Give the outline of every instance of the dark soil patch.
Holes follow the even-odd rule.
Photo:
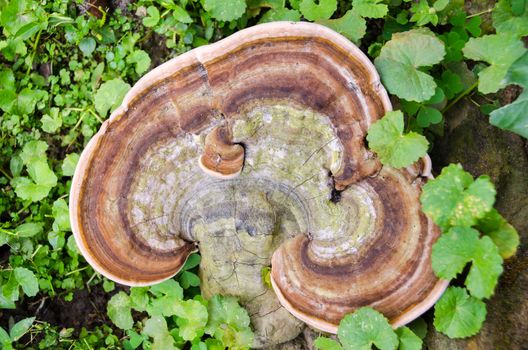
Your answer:
[[[78,335],[83,326],[89,330],[104,324],[113,325],[108,317],[106,311],[107,303],[111,296],[120,290],[124,290],[126,288],[116,286],[116,290],[111,293],[106,293],[99,285],[91,288],[91,290],[84,289],[75,291],[73,299],[70,303],[59,296],[51,298],[46,296],[26,299],[13,310],[0,309],[0,325],[6,327],[11,316],[16,322],[27,317],[31,317],[35,316],[37,320],[47,322],[54,326],[65,328],[75,328],[74,335]]]

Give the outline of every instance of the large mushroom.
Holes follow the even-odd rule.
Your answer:
[[[73,180],[70,199],[70,214],[76,242],[88,262],[101,274],[120,283],[133,286],[150,285],[175,276],[191,253],[199,250],[203,258],[200,268],[202,294],[206,297],[218,293],[237,296],[249,312],[256,335],[255,348],[288,341],[301,333],[304,323],[334,334],[341,317],[359,307],[370,305],[387,315],[395,326],[409,322],[432,305],[447,286],[433,275],[430,259],[431,247],[439,234],[438,228],[422,213],[418,199],[427,175],[422,162],[401,170],[381,166],[375,155],[367,149],[364,141],[368,127],[392,108],[371,61],[355,46],[336,32],[316,24],[278,22],[248,28],[212,45],[197,48],[162,65],[145,75],[129,92],[120,106],[84,149]],[[261,270],[271,264],[273,290],[266,287],[261,278]]]

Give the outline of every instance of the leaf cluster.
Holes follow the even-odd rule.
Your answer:
[[[466,269],[467,265],[471,264],[464,283],[466,288],[450,287],[435,306],[435,328],[453,338],[461,338],[473,335],[479,331],[486,317],[486,307],[482,299],[491,298],[503,269],[503,260],[514,255],[520,240],[516,231],[493,207],[496,191],[488,176],[481,176],[475,179],[459,165],[452,164],[445,168],[437,178],[428,182],[423,188],[421,199],[423,210],[442,230],[442,234],[432,248],[432,267],[438,277],[447,280],[454,279]]]
[[[418,321],[408,327],[401,327],[395,330],[391,326],[386,318],[379,312],[369,307],[362,307],[352,313],[345,316],[339,324],[337,336],[338,341],[330,338],[322,337],[317,338],[314,342],[315,347],[320,350],[370,350],[374,347],[381,350],[420,350],[422,347],[422,340],[426,334],[415,329],[423,324],[423,320]],[[414,332],[411,328],[415,328]]]
[[[200,284],[198,277],[188,270],[199,264],[199,255],[192,255],[183,270],[176,278],[181,282],[171,279],[151,287],[132,287],[129,295],[124,292],[117,293],[110,299],[107,309],[108,315],[117,327],[127,331],[128,339],[124,343],[125,349],[135,349],[142,345],[144,349],[177,349],[189,343],[192,349],[198,350],[207,349],[249,349],[253,341],[253,336],[247,311],[238,304],[236,298],[216,295],[207,301],[198,294],[191,298],[186,298],[190,295],[188,291],[185,298],[183,285],[189,288],[196,287]],[[146,313],[149,317],[135,324],[131,310]]]

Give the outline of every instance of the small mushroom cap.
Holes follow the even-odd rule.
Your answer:
[[[241,145],[232,143],[232,133],[228,127],[218,127],[206,136],[205,143],[205,149],[204,153],[200,158],[199,165],[205,172],[213,176],[221,178],[232,178],[238,176],[242,170],[244,159],[244,149]]]

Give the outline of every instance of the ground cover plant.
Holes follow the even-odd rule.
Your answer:
[[[528,84],[528,53],[522,38],[528,36],[528,0],[501,0],[471,15],[461,0],[413,1],[389,0],[281,0],[141,0],[136,2],[0,0],[0,309],[0,347],[43,349],[166,349],[188,347],[195,349],[247,349],[253,341],[247,313],[233,297],[215,296],[208,300],[201,297],[196,269],[200,257],[195,255],[175,278],[150,288],[123,288],[97,274],[80,255],[72,236],[68,214],[69,185],[82,149],[134,83],[151,68],[194,47],[213,42],[254,24],[279,20],[316,22],[330,27],[357,44],[372,59],[394,103],[394,110],[371,127],[366,142],[387,166],[404,167],[421,158],[444,134],[446,113],[464,98],[477,105],[492,125],[528,138],[528,94],[525,89]],[[421,199],[423,209],[444,232],[432,250],[432,266],[438,277],[455,281],[433,308],[434,328],[452,338],[464,338],[478,333],[486,317],[486,300],[492,296],[506,260],[514,255],[520,240],[516,231],[493,207],[497,193],[488,176],[474,178],[455,163],[447,167],[425,186]],[[342,319],[337,340],[321,336],[314,344],[319,349],[421,349],[424,335],[423,320],[393,331],[383,315],[366,307]],[[95,306],[86,301],[70,319],[62,315],[91,292]],[[516,95],[510,104],[501,105],[498,93],[508,86]],[[56,304],[54,313],[43,313],[45,304]]]

